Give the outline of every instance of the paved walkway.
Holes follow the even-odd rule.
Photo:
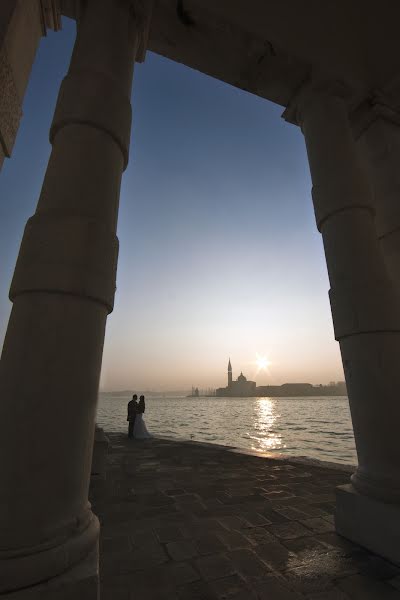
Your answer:
[[[102,600],[301,600],[391,600],[400,599],[400,569],[337,536],[333,531],[334,486],[347,482],[349,475],[342,471],[235,453],[223,448],[168,440],[132,441],[121,435],[109,434],[111,443],[106,480],[92,481],[91,500],[102,525],[100,559]]]

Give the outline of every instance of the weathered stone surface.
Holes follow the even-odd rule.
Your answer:
[[[226,546],[232,549],[237,548],[247,548],[252,546],[252,544],[248,538],[236,531],[222,531],[218,532],[218,536],[223,542]]]
[[[114,553],[121,553],[130,552],[132,548],[131,542],[129,536],[125,535],[119,535],[109,538],[103,536],[100,546],[100,550],[102,554]]]
[[[351,598],[345,592],[336,587],[320,592],[316,592],[306,596],[308,600],[348,600]]]
[[[256,593],[250,589],[243,579],[237,575],[234,575],[211,582],[211,586],[218,598],[233,600],[256,600],[257,598]]]
[[[400,600],[399,568],[364,550],[333,532],[330,512],[333,506],[329,500],[336,485],[346,483],[349,473],[329,469],[231,453],[222,448],[156,439],[131,443],[123,435],[109,434],[111,444],[107,465],[107,478],[100,484],[96,481],[91,490],[91,501],[102,522],[100,575],[102,597],[123,600],[138,598],[145,600],[306,600]],[[275,498],[258,497],[258,490],[267,486],[266,481],[273,482]],[[306,482],[303,486],[289,482]],[[282,488],[283,494],[276,494]]]
[[[300,600],[305,597],[295,591],[290,589],[276,577],[271,576],[255,583],[253,585],[259,600]]]
[[[0,50],[0,85],[2,92],[0,96],[0,144],[6,156],[10,157],[13,147],[22,114],[21,102],[19,96],[15,83],[14,76],[5,48],[3,46]]]
[[[217,555],[212,555],[198,559],[195,563],[196,567],[200,572],[204,580],[208,581],[211,580],[226,577],[235,573],[235,569],[232,562],[227,557],[222,554]]]
[[[269,529],[273,534],[279,538],[284,539],[292,539],[305,536],[310,535],[310,531],[298,522],[291,521],[291,522],[270,526]]]
[[[180,585],[191,583],[200,579],[200,575],[189,563],[185,562],[180,562],[165,566],[165,570],[164,573],[166,578],[170,581],[172,580],[175,584]]]
[[[400,596],[399,592],[385,583],[377,581],[370,577],[357,575],[356,575],[342,579],[340,579],[337,584],[339,588],[345,592],[350,598],[366,600],[398,600]]]
[[[334,531],[334,526],[326,520],[317,517],[315,518],[303,519],[299,521],[308,529],[314,532],[321,533],[332,531]]]
[[[162,543],[174,542],[179,540],[184,539],[183,533],[179,527],[172,525],[167,525],[164,527],[162,527],[155,530],[156,535],[159,541]]]
[[[388,583],[396,589],[400,591],[400,576],[396,576],[388,581]]]
[[[398,504],[387,502],[359,493],[351,484],[337,487],[337,508],[335,516],[336,529],[340,534],[353,541],[359,543],[364,547],[384,557],[388,560],[400,566],[400,508]]]
[[[261,577],[265,575],[267,570],[266,566],[252,550],[242,549],[238,549],[228,553],[228,556],[239,574],[245,578],[248,577]]]
[[[216,535],[212,534],[208,534],[200,537],[195,540],[195,545],[199,554],[201,555],[214,554],[220,553],[226,551],[226,547],[223,543]]]
[[[289,560],[290,554],[286,547],[277,541],[273,541],[260,544],[254,548],[259,557],[272,567],[278,570],[283,569]]]
[[[175,542],[171,542],[167,544],[167,550],[172,560],[176,561],[180,561],[189,559],[194,557],[198,554],[197,550],[195,546],[192,542],[186,541],[179,541]]]
[[[179,587],[177,592],[177,596],[179,600],[217,600],[217,596],[215,592],[212,588],[208,583],[203,581],[199,581],[188,585]]]

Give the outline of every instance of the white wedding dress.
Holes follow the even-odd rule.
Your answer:
[[[152,437],[152,436],[148,431],[145,422],[143,418],[143,414],[139,412],[136,416],[133,434],[133,437],[137,439],[147,439]]]

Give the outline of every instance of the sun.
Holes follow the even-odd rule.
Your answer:
[[[257,354],[256,363],[258,371],[263,370],[267,370],[268,366],[272,365],[271,364],[269,360],[264,356],[261,356]]]

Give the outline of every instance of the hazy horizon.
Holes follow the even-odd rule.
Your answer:
[[[241,371],[258,385],[277,385],[287,382],[327,383],[344,379],[338,344],[334,339],[328,292],[329,287],[321,237],[316,228],[311,198],[311,185],[304,143],[300,130],[280,119],[282,108],[149,52],[144,64],[136,65],[133,87],[133,124],[130,163],[123,179],[118,230],[120,249],[115,306],[107,325],[100,389],[112,391],[136,389],[167,390],[190,390],[192,385],[201,388],[226,386],[227,359],[231,358],[235,380]],[[3,269],[0,281],[0,344],[4,336],[11,306],[7,296],[25,222],[34,213],[50,151],[48,134],[61,79],[65,75],[74,39],[74,23],[63,18],[64,31],[42,39],[24,103],[24,114],[11,160],[5,160],[0,179],[0,247]],[[256,355],[269,359],[269,369],[257,373]]]
[[[104,394],[121,394],[125,392],[129,394],[132,393],[154,393],[158,395],[161,394],[172,394],[179,393],[186,394],[192,390],[192,387],[199,387],[199,391],[202,392],[207,391],[207,389],[211,389],[215,390],[216,388],[212,386],[205,386],[204,388],[194,385],[187,388],[170,388],[166,389],[162,388],[157,389],[149,389],[141,388],[133,386],[131,388],[123,389],[99,389],[99,393]],[[303,380],[305,381],[295,381],[297,382],[286,381],[283,383],[291,383],[302,384],[309,383],[314,386],[319,386],[320,384],[314,382]],[[333,382],[333,381],[321,385],[325,385],[341,383],[344,379],[342,380]],[[221,384],[221,386],[216,387],[225,387],[226,382]],[[231,396],[234,397],[239,397],[237,396]]]
[[[209,389],[215,389],[219,387],[225,387],[228,382],[227,370],[222,378],[215,385],[209,384],[199,385],[195,382],[187,386],[175,387],[171,386],[167,387],[160,386],[146,387],[133,385],[129,387],[122,387],[106,389],[100,386],[99,393],[116,393],[141,391],[141,393],[145,392],[153,392],[158,394],[180,392],[185,393],[190,392],[192,388],[198,387],[200,391],[205,391]],[[242,369],[237,372],[233,371],[233,379],[235,380],[242,371],[249,381],[256,381],[257,386],[271,385],[281,385],[287,383],[309,383],[315,386],[343,382],[344,378],[336,380],[330,380],[326,382],[316,381],[312,381],[306,378],[299,380],[294,380],[284,379],[279,382],[273,382],[269,381],[265,383],[266,379],[270,379],[268,373],[271,367],[268,366],[266,370],[258,368],[256,364],[251,364],[251,371],[254,376],[250,376],[248,371]],[[262,379],[263,383],[259,383]]]

